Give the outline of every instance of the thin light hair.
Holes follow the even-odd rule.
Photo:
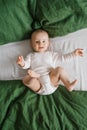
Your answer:
[[[36,29],[38,30],[34,30],[31,35],[31,37],[32,39],[32,35],[35,33],[46,33],[48,36],[49,38],[49,36],[48,32],[42,29]]]

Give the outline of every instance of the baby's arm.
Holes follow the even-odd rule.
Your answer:
[[[19,56],[17,60],[17,64],[21,66],[23,69],[27,69],[31,67],[30,66],[31,61],[30,58],[31,60],[30,55],[29,56],[28,54],[24,60],[23,56]]]
[[[66,54],[59,55],[58,53],[54,53],[53,56],[53,60],[55,65],[61,64],[63,62],[71,62],[69,61],[75,58],[73,57],[82,56],[83,56],[83,49],[79,48],[74,51]]]
[[[64,61],[68,61],[69,60],[70,62],[70,58],[72,61],[73,58],[79,56],[83,56],[83,49],[79,48],[78,48],[73,51],[73,52],[62,55],[62,56],[61,60]]]
[[[24,59],[23,56],[18,56],[17,63],[19,65],[22,67],[26,66],[25,65]]]

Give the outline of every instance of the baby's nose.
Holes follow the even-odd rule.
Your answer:
[[[40,45],[43,45],[43,41],[40,41]]]

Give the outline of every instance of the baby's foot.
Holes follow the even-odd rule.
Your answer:
[[[79,81],[75,80],[71,83],[70,84],[67,89],[70,91],[72,91],[77,83]]]
[[[29,69],[28,72],[29,75],[34,78],[39,78],[40,76],[41,75]]]

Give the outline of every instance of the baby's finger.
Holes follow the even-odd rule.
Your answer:
[[[22,56],[17,57],[20,59],[22,59]]]
[[[22,61],[23,60],[23,56],[19,56],[19,60]]]
[[[81,51],[79,52],[80,56],[83,56],[83,51]]]

